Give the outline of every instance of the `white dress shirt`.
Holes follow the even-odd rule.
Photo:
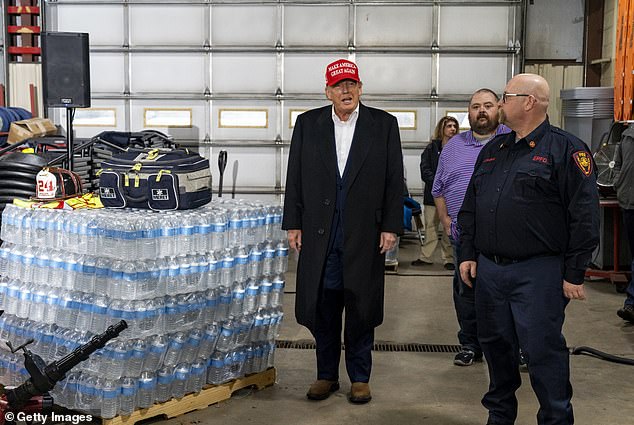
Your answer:
[[[352,112],[347,121],[342,121],[336,114],[333,105],[332,112],[332,118],[334,123],[336,147],[336,151],[339,173],[343,177],[353,138],[359,111],[359,104],[357,108]]]

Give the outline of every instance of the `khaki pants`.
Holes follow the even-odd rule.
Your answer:
[[[441,238],[438,237],[438,229],[440,222],[435,206],[424,205],[423,211],[425,227],[425,237],[423,246],[421,248],[420,260],[429,263],[433,263],[432,257],[440,239],[441,251],[441,257],[444,264],[450,263],[454,263],[453,250],[448,237],[443,229]]]

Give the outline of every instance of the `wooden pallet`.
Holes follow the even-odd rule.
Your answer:
[[[161,416],[168,418],[172,418],[197,410],[202,410],[213,404],[229,399],[234,392],[241,389],[249,387],[254,387],[259,390],[274,384],[276,377],[276,372],[275,368],[271,368],[265,371],[251,375],[220,385],[207,387],[197,394],[190,394],[178,399],[173,399],[164,403],[156,404],[147,409],[136,410],[129,416],[120,416],[110,419],[100,419],[102,425],[134,424],[140,421]]]

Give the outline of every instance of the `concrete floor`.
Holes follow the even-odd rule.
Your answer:
[[[323,402],[306,401],[305,392],[315,378],[315,359],[314,350],[278,349],[275,361],[278,374],[277,384],[262,391],[240,390],[230,399],[208,408],[166,421],[155,421],[167,425],[212,424],[286,424],[299,425],[378,424],[483,425],[488,415],[479,402],[488,385],[488,375],[485,362],[469,367],[453,366],[453,354],[376,352],[373,356],[374,362],[371,383],[373,399],[369,404],[360,406],[348,404],[346,396],[350,386],[343,365],[341,369],[341,390]],[[412,267],[408,264],[418,255],[417,241],[411,239],[401,241],[398,274],[386,276],[385,322],[376,331],[375,340],[405,343],[456,344],[457,325],[451,295],[451,272],[444,271],[441,266]],[[573,403],[577,425],[628,425],[633,423],[634,367],[606,362],[587,356],[572,356],[571,361],[574,392]],[[611,284],[605,281],[593,281],[586,285],[588,300],[573,302],[568,307],[564,332],[569,346],[590,346],[609,353],[634,358],[634,325],[626,324],[614,314],[624,300],[623,294],[617,294]],[[279,338],[290,340],[311,339],[309,332],[294,321],[294,273],[288,273],[285,301],[285,321]],[[528,374],[522,373],[524,384],[518,392],[519,406],[518,425],[535,424],[538,405],[530,386]]]

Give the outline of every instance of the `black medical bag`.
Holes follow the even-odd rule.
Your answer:
[[[111,159],[102,162],[99,180],[100,200],[106,208],[145,208],[160,210],[193,209],[208,203],[211,199],[211,173],[208,159],[184,149],[137,149],[129,148],[126,152],[114,155]]]

